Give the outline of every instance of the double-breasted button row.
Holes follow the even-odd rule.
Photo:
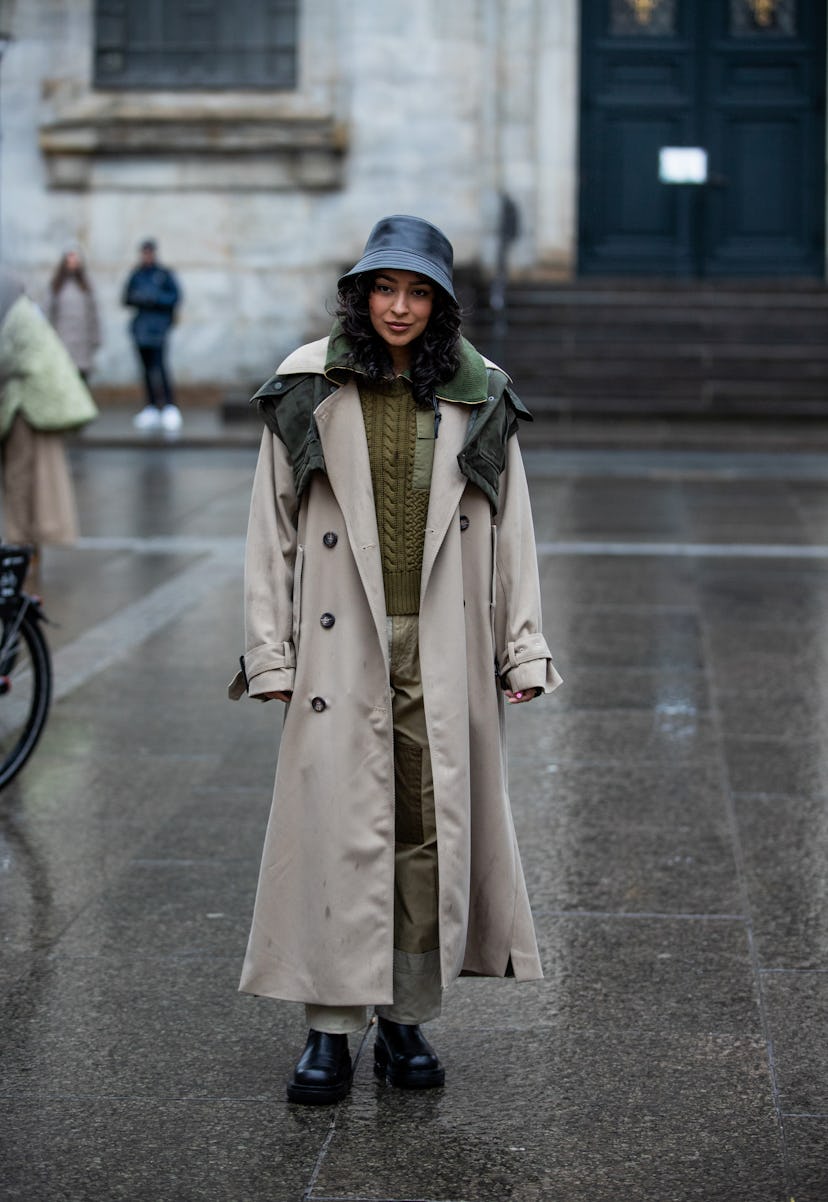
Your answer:
[[[323,543],[326,548],[331,549],[337,545],[338,541],[338,534],[334,531],[326,531],[322,538]],[[336,620],[334,615],[329,612],[324,612],[320,617],[320,624],[325,629],[329,629],[334,626]],[[315,712],[320,713],[326,710],[327,704],[323,698],[318,696],[311,699],[311,707]]]

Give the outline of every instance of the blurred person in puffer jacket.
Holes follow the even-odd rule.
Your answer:
[[[82,426],[97,416],[97,407],[69,354],[40,308],[27,296],[19,279],[0,267],[0,463],[2,467],[3,534],[8,543],[33,545],[35,549],[26,586],[30,589],[38,584],[40,544],[69,544],[78,537],[75,499],[64,448],[64,433]]]
[[[76,245],[71,245],[63,254],[51,280],[47,312],[49,318],[73,360],[82,378],[86,383],[92,368],[95,353],[101,343],[97,306],[94,291],[79,249]]]
[[[132,336],[143,370],[147,404],[133,419],[137,429],[178,431],[182,424],[181,412],[175,403],[172,385],[165,359],[167,339],[181,298],[181,290],[173,272],[160,264],[157,258],[157,243],[147,238],[140,245],[140,262],[128,278],[123,294],[123,304],[136,310],[130,326]]]

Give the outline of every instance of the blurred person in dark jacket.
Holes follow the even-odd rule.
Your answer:
[[[101,342],[97,305],[94,291],[79,249],[76,245],[71,245],[63,254],[51,280],[47,309],[48,316],[75,364],[83,380],[87,382],[92,368],[95,353]]]
[[[127,280],[123,294],[123,304],[136,310],[131,323],[131,332],[143,370],[146,394],[146,405],[133,419],[136,427],[143,430],[160,429],[176,432],[182,425],[181,412],[175,403],[170,377],[165,361],[166,343],[181,297],[179,285],[173,272],[160,264],[157,258],[157,243],[148,238],[140,245],[140,261]]]

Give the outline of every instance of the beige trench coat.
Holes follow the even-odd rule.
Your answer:
[[[265,430],[254,482],[246,554],[246,673],[251,697],[274,690],[294,690],[285,717],[250,938],[239,988],[254,994],[328,1006],[392,1003],[394,836],[393,744],[384,591],[368,454],[358,390],[351,382],[324,399],[314,411],[328,475],[316,472],[297,509],[291,468],[281,440]],[[462,475],[457,463],[471,406],[445,402],[435,451],[421,583],[420,654],[425,709],[433,769],[438,843],[440,952],[444,988],[462,972],[533,980],[542,974],[507,793],[502,695],[493,672],[495,653],[511,689],[539,686],[548,693],[560,683],[540,630],[540,600],[534,539],[526,481],[516,439],[511,438],[496,519],[485,496]],[[281,365],[279,373],[322,372],[327,340],[300,348]],[[334,625],[322,627],[321,614],[334,614]]]

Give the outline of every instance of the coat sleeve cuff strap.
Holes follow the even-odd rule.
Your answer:
[[[543,636],[536,633],[507,643],[506,652],[501,661],[500,670],[502,678],[510,690],[517,691],[532,688],[541,688],[545,692],[551,692],[563,682],[551,661],[551,653]]]
[[[287,641],[279,644],[261,644],[247,652],[243,658],[242,667],[228,687],[228,694],[231,699],[238,699],[246,692],[253,697],[265,692],[292,690],[295,673],[296,656],[293,643]]]

